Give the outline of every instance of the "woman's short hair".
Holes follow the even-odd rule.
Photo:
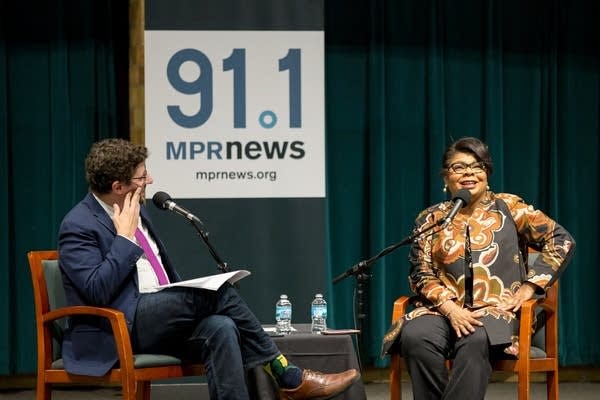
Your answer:
[[[493,169],[493,163],[487,145],[479,139],[474,137],[463,137],[450,145],[445,151],[442,158],[442,169],[441,174],[446,175],[450,166],[450,161],[456,153],[467,153],[473,155],[478,162],[482,162],[485,166],[485,169],[488,176],[492,175]]]

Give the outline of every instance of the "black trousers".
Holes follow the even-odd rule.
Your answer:
[[[171,354],[190,361],[201,361],[206,368],[210,398],[214,400],[235,399],[250,399],[246,386],[245,375],[246,370],[273,360],[280,353],[273,341],[264,331],[261,324],[235,289],[230,284],[225,284],[217,291],[180,287],[170,288],[154,293],[143,294],[138,304],[133,329],[133,342],[135,350],[141,352]]]
[[[492,369],[490,361],[490,346],[486,332],[483,327],[476,327],[475,332],[458,339],[448,320],[441,316],[425,315],[406,322],[399,337],[401,352],[406,364],[412,383],[413,392],[415,400],[451,399],[462,400],[473,400],[484,399]],[[453,364],[450,373],[446,367],[445,360],[453,357]]]

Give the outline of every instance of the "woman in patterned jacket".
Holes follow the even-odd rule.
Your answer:
[[[467,137],[456,141],[445,151],[442,161],[442,175],[445,185],[444,190],[450,192],[452,199],[460,191],[469,190],[470,199],[454,218],[429,234],[420,235],[412,246],[409,256],[411,267],[409,279],[411,288],[423,301],[393,327],[384,339],[384,348],[392,347],[399,349],[405,360],[411,380],[415,399],[483,399],[492,370],[490,360],[500,352],[514,356],[518,355],[518,312],[522,304],[536,294],[543,294],[561,274],[573,253],[575,241],[565,229],[542,212],[527,204],[519,197],[512,194],[491,192],[487,181],[494,168],[487,146],[477,138]],[[420,213],[416,220],[416,231],[424,230],[447,216],[453,205],[448,201],[430,207]],[[522,252],[523,244],[541,252],[534,262],[527,269]],[[450,378],[445,363],[447,357],[454,360]]]

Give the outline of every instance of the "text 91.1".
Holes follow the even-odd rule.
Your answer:
[[[183,113],[178,105],[168,105],[167,110],[172,120],[178,125],[185,128],[195,128],[204,124],[209,118],[213,109],[213,98],[212,65],[208,57],[202,52],[196,49],[187,48],[176,52],[169,61],[167,67],[167,78],[172,87],[179,92],[188,95],[199,95],[199,111],[192,115],[187,115]],[[232,51],[231,55],[223,60],[223,71],[233,71],[233,128],[246,128],[246,49],[237,48]],[[301,128],[302,124],[301,105],[301,49],[288,49],[287,55],[278,60],[279,71],[289,71],[289,128]],[[180,74],[180,68],[184,62],[191,62],[196,64],[200,70],[200,74],[196,80],[190,82],[183,80]],[[268,128],[273,127],[275,123],[269,123],[259,120],[262,126]],[[262,113],[260,119],[266,114]]]

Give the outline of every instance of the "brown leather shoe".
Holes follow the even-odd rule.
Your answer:
[[[320,372],[308,370],[304,370],[301,384],[297,388],[291,389],[280,389],[280,399],[285,400],[300,400],[306,399],[323,400],[328,399],[344,391],[361,376],[356,369],[350,369],[341,373],[333,374],[324,374]]]

